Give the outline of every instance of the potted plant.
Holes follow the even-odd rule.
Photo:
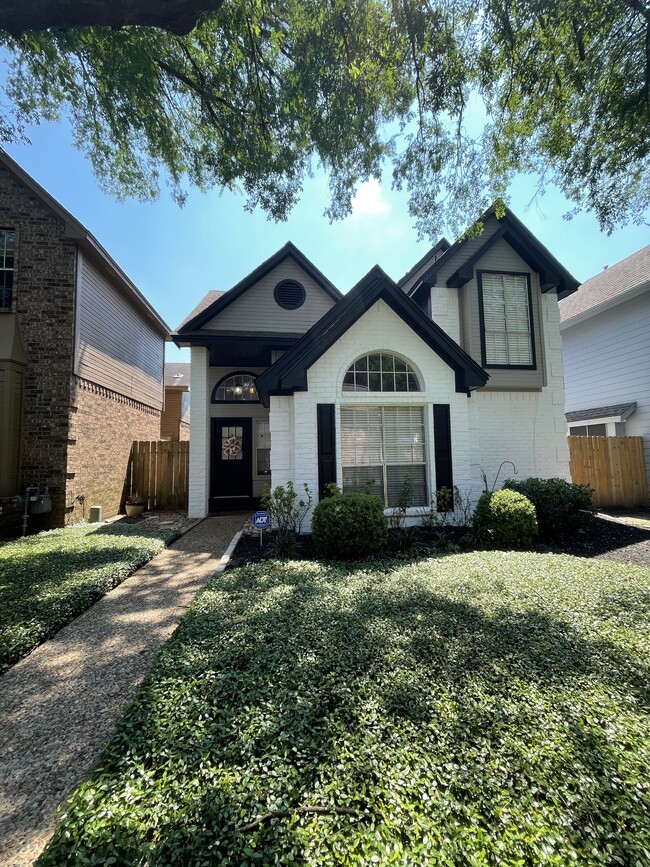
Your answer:
[[[125,502],[125,508],[127,517],[136,517],[142,514],[146,505],[143,499],[136,494],[135,494],[128,497]]]

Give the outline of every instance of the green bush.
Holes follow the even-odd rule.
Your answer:
[[[538,478],[530,478],[520,481],[507,479],[503,487],[521,493],[530,500],[535,507],[540,535],[547,538],[574,530],[581,520],[581,511],[592,509],[592,489],[587,485],[573,484],[559,478],[542,479]]]
[[[477,543],[500,548],[522,548],[530,546],[538,531],[534,505],[527,497],[513,490],[502,489],[495,492],[486,492],[481,495],[474,514],[473,523]]]
[[[357,559],[377,553],[386,542],[388,523],[383,510],[383,503],[375,496],[358,493],[345,493],[321,500],[315,508],[312,523],[313,540],[320,555],[328,558],[341,559]]]

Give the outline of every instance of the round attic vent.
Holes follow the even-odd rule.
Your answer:
[[[294,280],[283,280],[276,285],[274,292],[274,297],[277,304],[285,309],[291,310],[299,308],[304,303],[306,295],[304,287],[298,282]]]

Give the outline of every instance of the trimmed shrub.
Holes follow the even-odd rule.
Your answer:
[[[486,492],[481,495],[474,514],[473,523],[476,541],[480,544],[501,548],[521,548],[530,547],[538,531],[534,505],[527,497],[513,490],[502,489],[495,492]]]
[[[525,495],[535,506],[540,535],[546,538],[552,537],[574,529],[579,525],[582,517],[581,512],[592,508],[592,490],[588,485],[574,484],[559,478],[544,479],[532,477],[521,481],[507,479],[503,487]]]
[[[342,559],[359,559],[377,553],[386,542],[388,522],[384,514],[382,501],[372,495],[357,493],[345,493],[321,500],[315,508],[312,523],[312,531],[314,543],[319,554],[327,558]]]

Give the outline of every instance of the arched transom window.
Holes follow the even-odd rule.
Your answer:
[[[421,389],[418,377],[411,365],[401,358],[391,353],[381,352],[373,352],[360,357],[349,368],[345,376],[343,384],[343,391],[348,392],[419,392]]]
[[[256,375],[245,372],[239,372],[227,376],[220,381],[215,387],[212,394],[212,403],[221,402],[258,402],[259,400],[255,384]]]

